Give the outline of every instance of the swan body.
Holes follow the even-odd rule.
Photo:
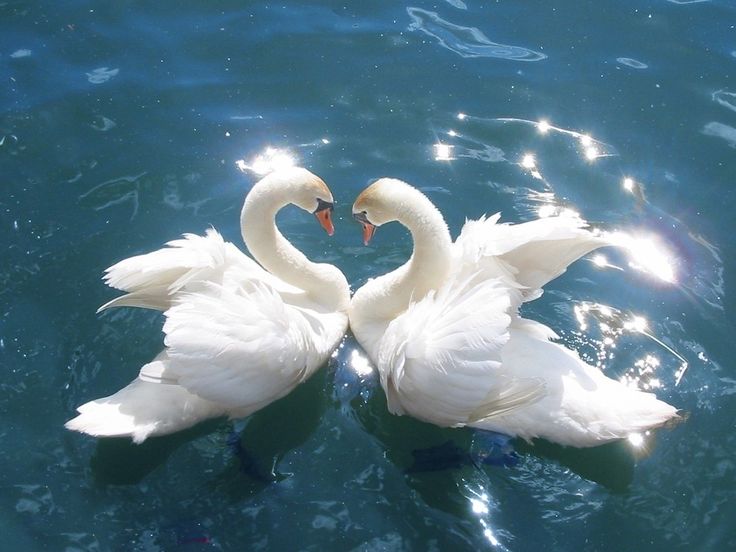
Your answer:
[[[332,194],[322,180],[303,168],[290,168],[271,173],[253,186],[245,201],[241,216],[241,229],[246,244],[256,262],[211,229],[203,236],[188,234],[158,251],[126,259],[106,270],[105,282],[128,293],[102,306],[100,310],[128,305],[164,311],[165,350],[141,368],[138,378],[117,393],[79,406],[79,415],[65,424],[67,428],[96,436],[130,436],[137,444],[149,437],[176,432],[215,416],[244,417],[284,396],[323,365],[344,334],[348,323],[349,287],[343,274],[333,265],[313,263],[285,239],[275,226],[274,218],[278,210],[290,202],[314,214],[331,235]]]
[[[582,220],[568,217],[552,217],[516,225],[499,224],[497,216],[467,222],[454,244],[441,214],[422,193],[400,180],[380,179],[363,191],[353,206],[354,217],[363,224],[365,242],[371,239],[376,226],[397,220],[411,231],[415,246],[410,261],[392,272],[369,281],[354,294],[349,311],[351,330],[377,367],[391,413],[404,414],[444,427],[470,426],[528,439],[539,437],[561,444],[579,447],[592,446],[660,426],[677,417],[676,409],[651,394],[631,389],[584,362],[576,353],[550,340],[557,337],[547,326],[518,316],[518,306],[541,295],[544,284],[563,273],[570,263],[609,242],[584,228]]]

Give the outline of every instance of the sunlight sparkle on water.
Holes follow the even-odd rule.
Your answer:
[[[671,255],[661,242],[655,236],[637,237],[621,232],[617,232],[608,236],[615,245],[625,248],[630,253],[629,266],[634,269],[653,275],[668,283],[674,283],[676,279],[673,259]]]
[[[551,126],[548,121],[544,120],[542,120],[537,123],[537,127],[539,131],[541,134],[545,134],[550,130]]]
[[[494,533],[487,517],[490,512],[489,502],[490,498],[488,494],[484,492],[477,492],[470,490],[475,496],[469,498],[472,512],[476,515],[483,530],[483,534],[492,546],[498,546],[501,544]]]
[[[249,163],[242,159],[236,161],[237,168],[243,172],[249,171],[261,176],[268,174],[276,170],[296,166],[296,160],[293,154],[285,150],[268,146],[263,153],[256,155]]]
[[[366,376],[371,374],[373,370],[367,358],[362,355],[357,349],[353,349],[351,353],[349,361],[350,366],[355,373],[361,376]]]
[[[535,168],[536,164],[536,162],[533,154],[527,153],[522,158],[521,164],[523,168],[531,169]]]
[[[435,156],[435,160],[440,161],[448,161],[454,159],[452,155],[452,150],[453,146],[451,145],[440,143],[436,143],[438,144],[434,144]]]
[[[552,216],[556,214],[557,210],[556,206],[552,204],[541,205],[538,210],[538,214],[539,218],[547,218]]]
[[[457,119],[460,120],[465,120],[467,117],[468,116],[464,113],[461,112],[457,114]]]
[[[487,514],[489,511],[488,506],[483,500],[476,498],[472,498],[470,499],[472,511],[477,514]]]
[[[630,433],[628,436],[628,440],[630,444],[637,448],[640,448],[644,443],[644,438],[642,434],[638,433]]]
[[[585,150],[585,155],[587,159],[591,161],[596,159],[600,154],[599,150],[596,147],[592,146],[588,146]]]
[[[625,177],[623,180],[622,184],[625,190],[631,192],[633,191],[634,185],[634,181],[633,179],[629,177]]]
[[[624,329],[631,331],[635,331],[641,333],[647,330],[648,324],[647,320],[643,317],[639,316],[634,316],[629,320],[624,323]]]

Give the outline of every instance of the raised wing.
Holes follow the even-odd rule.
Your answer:
[[[251,412],[285,395],[304,379],[326,359],[327,354],[320,345],[320,333],[325,329],[320,326],[319,316],[306,317],[301,310],[284,303],[278,292],[266,284],[257,281],[246,283],[235,290],[209,283],[202,292],[182,294],[167,312],[164,327],[166,348],[171,362],[168,374],[140,374],[144,377],[174,378],[178,384],[200,397],[233,408]]]
[[[472,266],[485,257],[493,257],[504,264],[507,269],[511,271],[516,282],[527,289],[522,296],[525,301],[533,299],[541,295],[541,288],[548,282],[562,274],[570,264],[586,254],[602,246],[611,245],[610,241],[586,229],[586,223],[578,217],[568,216],[549,217],[515,225],[498,223],[500,213],[490,217],[466,222],[456,242],[456,248],[465,263]]]
[[[104,279],[109,286],[129,293],[104,304],[97,312],[113,307],[132,306],[165,310],[171,306],[173,296],[180,291],[196,291],[205,281],[226,284],[229,280],[239,284],[245,281],[263,281],[278,289],[290,287],[274,277],[230,243],[224,241],[221,235],[213,229],[207,229],[205,236],[185,233],[184,238],[168,242],[166,247],[150,253],[125,259],[107,269]]]
[[[461,280],[454,280],[410,307],[389,325],[380,344],[378,362],[382,385],[386,391],[390,411],[397,414],[408,413],[415,417],[443,426],[459,426],[500,414],[537,400],[544,395],[544,384],[539,379],[515,379],[502,376],[500,350],[509,338],[508,329],[511,319],[510,310],[519,291],[507,286],[502,279],[482,280],[472,274]]]

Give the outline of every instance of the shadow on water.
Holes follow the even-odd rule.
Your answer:
[[[625,492],[633,479],[636,459],[629,446],[625,441],[618,441],[590,448],[578,448],[566,447],[542,440],[536,440],[532,443],[528,443],[521,440],[514,440],[513,444],[516,451],[522,455],[530,454],[547,461],[553,461],[568,468],[582,478],[601,485],[613,492]]]
[[[636,458],[626,442],[621,441],[585,449],[561,446],[541,439],[528,443],[520,439],[511,439],[494,433],[466,428],[441,428],[404,416],[395,416],[388,413],[384,394],[378,389],[372,399],[356,409],[364,428],[381,442],[387,458],[404,473],[408,484],[419,493],[426,503],[446,511],[465,511],[468,502],[458,490],[458,479],[465,470],[484,470],[488,475],[508,473],[513,474],[514,470],[524,469],[524,456],[531,456],[566,467],[579,477],[600,485],[612,492],[625,492],[633,479]]]
[[[211,433],[223,420],[208,421],[186,430],[170,435],[150,438],[140,444],[134,444],[130,438],[103,438],[99,439],[90,463],[94,479],[97,484],[127,485],[136,484],[157,468],[165,463],[171,454],[182,445],[202,436]]]
[[[242,422],[234,422],[236,427],[244,425],[241,430],[233,430],[230,436],[221,440],[222,446],[231,459],[227,468],[220,473],[212,483],[217,487],[223,486],[228,492],[237,492],[240,487],[247,494],[292,475],[278,472],[278,464],[287,453],[305,442],[316,429],[325,408],[324,392],[326,368],[322,368],[311,378],[288,395],[257,412]],[[192,428],[170,435],[149,438],[141,444],[134,444],[129,438],[115,438],[99,439],[90,463],[95,481],[99,484],[129,485],[138,483],[158,467],[164,464],[173,452],[180,447],[214,431],[223,424],[224,418],[204,422]]]
[[[327,367],[322,367],[316,374],[285,397],[269,405],[246,419],[242,428],[233,432],[227,440],[233,459],[229,466],[216,476],[211,485],[234,500],[239,500],[269,485],[285,479],[294,474],[279,471],[279,464],[286,455],[306,442],[317,428],[326,408],[325,390]]]

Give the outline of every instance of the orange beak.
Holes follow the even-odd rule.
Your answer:
[[[331,217],[332,207],[330,206],[314,212],[314,214],[320,224],[325,230],[330,237],[334,234],[334,228]]]
[[[364,245],[368,245],[375,233],[377,227],[369,222],[362,222],[363,230],[363,237]]]

